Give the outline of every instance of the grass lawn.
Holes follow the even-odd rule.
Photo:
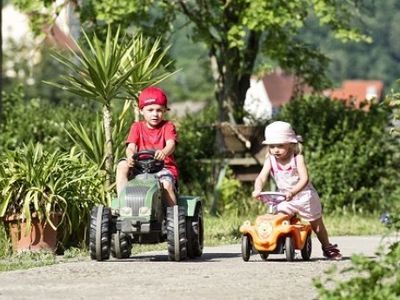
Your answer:
[[[82,250],[77,248],[67,249],[63,256],[57,256],[47,252],[29,252],[17,254],[12,254],[9,248],[9,243],[5,235],[4,228],[0,226],[0,272],[18,269],[24,269],[54,264],[64,262],[80,260],[89,260],[89,255],[87,249]],[[372,215],[364,216],[349,213],[345,214],[324,215],[324,220],[330,236],[351,235],[380,235],[388,233],[388,229],[380,223],[378,215]],[[241,236],[239,229],[240,225],[246,220],[254,220],[257,215],[244,217],[232,214],[228,214],[220,217],[213,217],[206,215],[204,227],[205,227],[205,246],[213,246],[217,245],[239,243]],[[133,254],[141,253],[146,251],[165,250],[167,249],[166,243],[152,245],[134,245],[133,250]]]

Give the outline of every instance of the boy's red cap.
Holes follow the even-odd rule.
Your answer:
[[[167,108],[167,103],[168,101],[165,93],[162,89],[155,87],[148,87],[144,89],[140,92],[138,104],[140,110],[141,109],[145,106],[147,105],[156,104],[161,105]]]

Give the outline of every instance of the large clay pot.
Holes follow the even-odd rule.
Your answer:
[[[55,252],[58,240],[57,237],[57,230],[44,221],[40,221],[34,214],[32,217],[31,226],[30,230],[26,231],[26,221],[15,215],[3,217],[3,221],[12,243],[13,252],[30,251],[47,250]],[[51,217],[53,224],[57,226],[61,220],[61,214],[53,214]]]
[[[232,154],[243,154],[246,152],[256,154],[264,148],[265,148],[262,142],[264,139],[264,126],[236,125],[225,122],[219,126],[223,139],[225,151]],[[244,140],[250,141],[250,148],[246,148],[246,145]]]

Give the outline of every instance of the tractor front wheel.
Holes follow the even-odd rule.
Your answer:
[[[131,254],[132,244],[130,237],[126,234],[119,231],[116,232],[111,235],[111,252],[112,256],[119,259],[128,258],[129,258]]]

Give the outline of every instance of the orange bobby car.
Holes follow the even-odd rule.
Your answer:
[[[260,200],[267,204],[269,208],[268,214],[258,216],[253,226],[250,221],[245,221],[240,228],[242,235],[242,243],[241,248],[243,261],[248,261],[252,251],[259,253],[261,257],[265,262],[270,254],[281,254],[286,253],[286,261],[293,261],[295,256],[295,250],[301,250],[301,255],[303,260],[309,260],[311,256],[312,246],[311,236],[312,230],[310,224],[301,222],[301,220],[295,216],[293,217],[280,213],[276,214],[276,205],[280,202],[285,200],[284,194],[275,192],[263,192],[260,196]]]

